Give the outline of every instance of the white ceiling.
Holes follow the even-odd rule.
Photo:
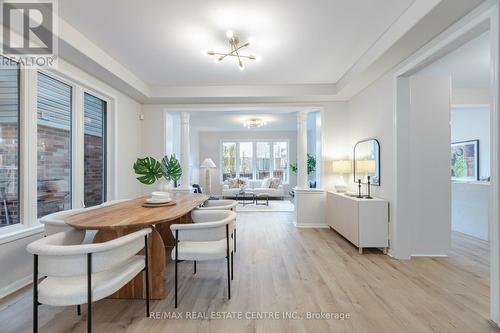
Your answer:
[[[407,9],[415,0],[274,0],[256,0],[252,1],[234,0],[205,1],[193,0],[172,1],[150,0],[101,0],[71,1],[60,1],[59,15],[71,25],[149,85],[156,86],[190,86],[235,85],[336,83]],[[250,63],[242,73],[234,63],[226,62],[215,64],[213,60],[200,54],[203,49],[225,49],[227,40],[224,33],[229,27],[243,39],[254,37],[257,43],[248,50],[262,57],[260,63]]]
[[[489,33],[485,33],[474,39],[420,71],[419,74],[442,75],[451,76],[452,80],[452,84],[454,88],[472,88],[478,89],[489,88],[490,84],[490,52]]]
[[[203,131],[294,131],[297,127],[297,117],[296,112],[278,112],[271,110],[254,111],[250,112],[232,111],[216,112],[206,111],[190,112],[190,126],[192,130]],[[258,118],[265,121],[266,125],[260,128],[248,129],[243,126],[245,120],[251,119],[254,118]]]

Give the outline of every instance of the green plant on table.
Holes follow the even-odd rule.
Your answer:
[[[159,179],[164,176],[161,163],[155,159],[151,157],[147,157],[143,158],[138,158],[133,166],[134,172],[138,175],[137,180],[144,184],[150,185],[155,183]]]

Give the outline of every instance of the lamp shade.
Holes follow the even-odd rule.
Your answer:
[[[332,162],[332,168],[334,173],[339,174],[348,174],[352,172],[352,161],[350,160],[337,160]]]
[[[364,160],[357,160],[355,163],[356,172],[362,173],[369,174],[375,173],[376,167],[376,161],[373,159],[368,159]]]
[[[214,162],[211,158],[205,158],[200,166],[200,168],[216,168],[216,164]]]

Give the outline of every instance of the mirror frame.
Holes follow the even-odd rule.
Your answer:
[[[355,183],[357,183],[356,176],[356,149],[357,145],[365,142],[374,141],[378,147],[378,166],[377,164],[378,170],[378,176],[379,174],[378,180],[378,184],[372,183],[371,184],[371,185],[376,186],[381,186],[381,171],[380,164],[381,166],[380,159],[380,150],[380,145],[379,141],[375,138],[368,138],[370,139],[365,139],[357,142],[354,147],[353,154],[353,179]],[[367,184],[365,183],[361,182],[363,183],[361,184]]]

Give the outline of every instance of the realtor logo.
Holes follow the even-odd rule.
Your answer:
[[[57,46],[57,37],[55,33],[57,25],[57,3],[53,0],[31,0],[27,1],[19,0],[1,0],[1,12],[2,27],[1,40],[1,51],[3,56],[8,58],[13,61],[20,62],[26,66],[47,67],[54,67],[55,65]]]

